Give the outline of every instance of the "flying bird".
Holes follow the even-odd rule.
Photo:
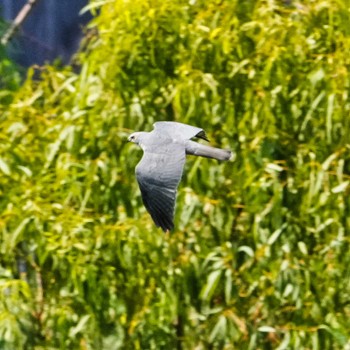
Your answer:
[[[190,140],[195,137],[209,141],[203,129],[177,122],[164,122],[156,122],[154,125],[154,130],[150,132],[134,132],[128,137],[128,141],[132,142],[141,147],[144,153],[142,158],[136,167],[135,171],[137,180],[140,188],[143,202],[147,210],[150,214],[157,227],[161,227],[164,232],[170,231],[175,227],[173,223],[177,190],[182,174],[187,154],[211,158],[223,161],[229,160],[233,153],[229,150],[220,149],[198,143]]]

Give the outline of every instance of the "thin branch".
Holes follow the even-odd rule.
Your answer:
[[[29,14],[33,7],[38,1],[39,0],[28,0],[27,2],[22,8],[8,29],[2,37],[1,39],[1,43],[2,45],[6,45],[9,41],[17,29],[24,21]]]

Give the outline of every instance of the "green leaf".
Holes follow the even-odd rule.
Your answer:
[[[349,185],[349,181],[345,181],[343,182],[337,186],[332,188],[331,191],[331,192],[335,194],[346,191],[346,189],[347,189]]]
[[[276,329],[274,327],[268,326],[262,326],[258,328],[259,333],[260,332],[267,333],[272,333],[276,332]]]
[[[11,174],[10,168],[7,163],[4,159],[0,158],[0,169],[5,175],[10,176]]]
[[[70,337],[74,337],[79,333],[83,331],[91,317],[90,315],[83,315],[85,316],[81,317],[78,323],[75,327],[71,328],[69,334]]]
[[[203,288],[200,294],[200,298],[204,300],[209,300],[212,296],[213,295],[221,277],[222,271],[218,270],[210,273],[207,279],[206,283]]]

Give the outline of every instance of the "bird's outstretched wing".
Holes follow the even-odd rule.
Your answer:
[[[173,221],[177,188],[181,179],[186,155],[184,145],[175,143],[164,143],[156,147],[151,147],[144,149],[144,154],[136,169],[136,176],[141,191],[143,203],[157,226],[162,228],[164,232],[169,231],[174,227]]]
[[[154,129],[158,132],[166,132],[173,138],[178,138],[182,140],[188,140],[194,137],[197,137],[209,141],[204,130],[200,128],[181,123],[177,122],[171,122],[166,121],[162,122],[158,122],[154,123]]]

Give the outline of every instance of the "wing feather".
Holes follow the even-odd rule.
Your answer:
[[[183,140],[188,140],[194,137],[197,137],[209,141],[204,130],[201,128],[196,127],[181,123],[175,122],[163,121],[165,122],[158,122],[154,123],[154,127],[155,131],[160,132],[165,132],[169,134],[173,138],[179,138]]]
[[[141,192],[143,202],[147,210],[150,214],[156,225],[165,231],[172,230],[174,226],[173,222],[177,189],[179,183],[181,179],[186,154],[184,145],[175,143],[167,143],[154,148],[153,147],[144,149],[144,154],[136,169],[136,176]]]

